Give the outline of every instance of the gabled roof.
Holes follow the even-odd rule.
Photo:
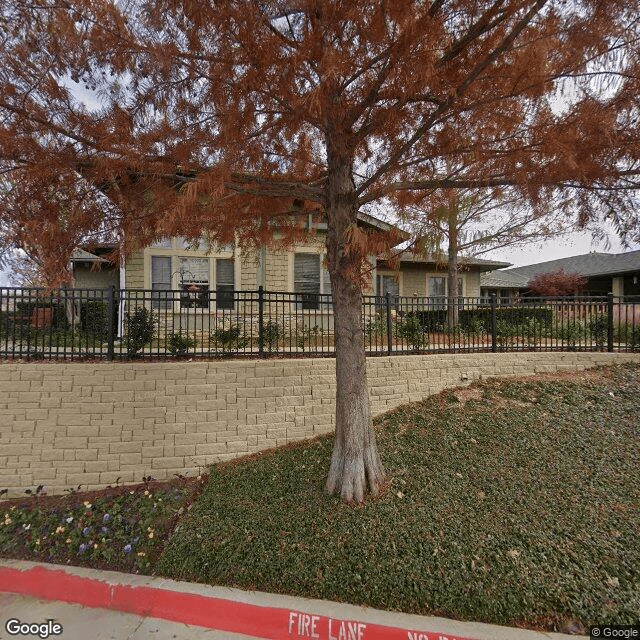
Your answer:
[[[109,261],[97,255],[88,252],[82,249],[76,249],[73,253],[71,259],[72,262],[94,262],[107,263]]]
[[[481,287],[525,288],[530,280],[539,274],[554,272],[562,269],[567,273],[577,273],[584,277],[607,276],[621,275],[627,273],[640,272],[640,250],[617,254],[599,253],[595,252],[499,271],[481,276]]]
[[[429,264],[433,264],[446,266],[447,262],[447,257],[441,254],[419,254],[409,251],[405,251],[400,255],[399,259],[401,263]],[[480,267],[480,271],[488,271],[505,267],[510,266],[511,263],[505,262],[488,260],[472,257],[466,257],[462,256],[458,258],[458,263],[460,267],[469,266],[473,266]]]

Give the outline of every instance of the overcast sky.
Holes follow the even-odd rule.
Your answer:
[[[575,232],[554,240],[550,240],[539,244],[533,244],[520,248],[506,248],[487,253],[481,256],[483,258],[511,262],[514,267],[524,266],[537,263],[594,252],[609,253],[620,253],[640,249],[640,245],[634,245],[625,249],[614,234],[610,234],[608,247],[605,242],[593,242],[591,232]]]

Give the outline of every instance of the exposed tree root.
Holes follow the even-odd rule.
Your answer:
[[[372,495],[377,495],[385,476],[384,470],[376,448],[375,443],[367,445],[361,453],[347,452],[337,438],[332,455],[331,465],[325,489],[329,493],[339,493],[345,502],[362,502],[367,491]]]

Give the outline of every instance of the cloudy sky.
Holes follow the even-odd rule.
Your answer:
[[[591,232],[575,232],[558,239],[552,240],[537,244],[532,244],[519,248],[506,248],[483,254],[483,258],[500,260],[512,263],[514,267],[524,266],[541,262],[593,252],[612,253],[620,253],[640,249],[640,245],[636,245],[626,248],[622,246],[618,238],[612,232],[609,236],[608,244],[604,242],[593,242]]]

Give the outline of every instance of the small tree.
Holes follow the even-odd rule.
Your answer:
[[[562,268],[558,270],[546,273],[540,273],[530,280],[527,286],[533,295],[548,297],[559,297],[579,294],[586,286],[589,280],[577,273],[566,273]]]
[[[419,246],[429,249],[447,263],[448,274],[447,281],[447,319],[449,326],[458,326],[459,306],[456,302],[460,269],[464,267],[465,258],[480,256],[490,251],[510,246],[519,246],[566,232],[567,222],[552,206],[551,212],[532,205],[513,188],[494,188],[490,189],[461,190],[443,189],[431,194],[421,205],[408,207],[402,214],[409,227],[420,237]],[[441,249],[446,244],[446,252]]]

